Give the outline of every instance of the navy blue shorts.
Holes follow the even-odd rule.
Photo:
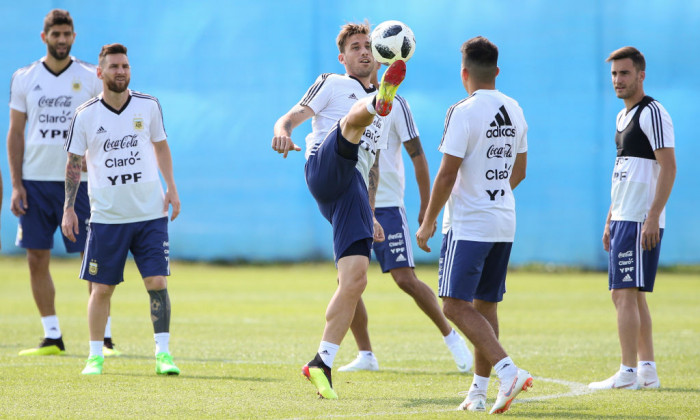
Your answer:
[[[314,197],[323,216],[331,223],[333,232],[333,249],[336,263],[348,248],[354,243],[360,241],[370,244],[373,236],[373,216],[369,201],[367,188],[361,174],[356,168],[357,158],[349,159],[342,156],[338,153],[338,142],[348,142],[342,135],[337,123],[335,129],[331,131],[317,149],[310,155],[305,167],[305,175],[308,188]],[[365,254],[364,250],[359,255],[369,255],[372,249],[368,248]]]
[[[471,302],[475,299],[491,302],[499,302],[503,300],[503,295],[506,291],[505,284],[508,263],[513,242],[482,242],[463,240],[453,240],[451,230],[444,236],[439,263],[439,296],[459,299]]]
[[[643,223],[624,221],[611,221],[610,226],[609,278],[609,289],[616,289],[637,287],[639,291],[652,292],[659,260],[661,239],[653,250],[643,250],[641,244],[641,234]],[[664,229],[660,229],[660,236],[662,239]]]
[[[80,272],[80,278],[93,282],[111,285],[115,285],[123,281],[123,274],[128,252],[131,251],[132,255],[142,277],[161,276],[170,276],[169,261],[169,242],[167,226],[168,222],[167,217],[157,219],[139,222],[120,224],[112,224],[90,223],[86,248]]]
[[[385,241],[376,243],[373,246],[375,255],[380,264],[383,273],[386,273],[395,268],[410,267],[414,267],[411,238],[404,207],[384,207],[382,208],[375,208],[375,216],[381,225],[385,235]]]
[[[61,181],[39,181],[23,180],[22,182],[26,191],[28,207],[24,215],[20,215],[15,245],[27,249],[39,249],[43,250],[52,249],[54,245],[54,234],[61,226],[65,201],[65,184]],[[76,236],[76,243],[72,242],[62,235],[65,248],[68,253],[76,253],[84,250],[90,214],[90,205],[87,190],[87,182],[81,182],[78,189],[74,208],[79,221],[79,232]]]

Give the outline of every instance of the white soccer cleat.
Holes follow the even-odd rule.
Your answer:
[[[496,401],[488,414],[500,414],[506,412],[517,395],[522,391],[527,391],[533,384],[533,379],[529,372],[519,368],[516,375],[512,380],[505,381],[500,384]]]
[[[465,340],[461,336],[457,336],[460,338],[452,345],[448,347],[453,356],[458,369],[461,372],[468,372],[472,368],[473,364],[473,356],[466,344]]]
[[[476,412],[482,412],[486,410],[486,395],[480,394],[473,394],[468,393],[464,401],[459,405],[458,410],[462,410]]]
[[[660,387],[660,381],[657,373],[655,369],[651,368],[640,368],[638,370],[637,379],[638,387],[641,389],[655,389]]]
[[[589,388],[594,390],[615,389],[625,389],[634,390],[639,389],[639,385],[636,374],[625,372],[617,372],[615,375],[603,381],[593,382],[588,385]]]
[[[350,363],[346,365],[339,368],[337,372],[344,372],[367,371],[377,371],[379,370],[377,358],[373,356],[370,357],[357,355],[357,358]]]

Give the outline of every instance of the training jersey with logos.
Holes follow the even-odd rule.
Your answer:
[[[655,195],[660,166],[656,160],[654,151],[663,148],[673,148],[675,144],[673,124],[670,116],[661,103],[646,95],[638,104],[628,111],[624,109],[617,115],[615,140],[617,148],[617,155],[612,178],[611,201],[611,220],[639,222],[644,222],[650,209]],[[665,207],[659,218],[659,228],[665,228]]]
[[[367,90],[359,80],[351,76],[330,73],[326,73],[319,76],[315,82],[307,91],[299,103],[300,105],[310,107],[315,114],[312,120],[312,132],[306,136],[306,158],[315,153],[319,146],[338,121],[342,119],[359,99],[373,94],[377,91],[373,85]],[[372,123],[366,129],[361,139],[356,168],[358,169],[367,185],[369,171],[374,163],[377,150],[386,149],[386,140],[382,133],[385,118],[380,116],[376,115]]]
[[[157,99],[152,96],[129,90],[129,98],[121,110],[115,110],[104,101],[102,94],[80,106],[76,111],[65,146],[68,152],[83,156],[87,153],[88,177],[88,191],[91,207],[91,223],[120,224],[150,220],[168,216],[164,206],[164,194],[159,176],[157,161],[152,143],[166,140],[161,107]]]
[[[379,163],[380,178],[375,201],[375,207],[404,207],[405,176],[402,155],[402,143],[420,136],[414,120],[413,116],[407,101],[397,94],[393,103],[393,108],[386,121],[383,135],[387,141],[387,149],[380,152]]]
[[[102,89],[102,82],[96,77],[96,67],[72,57],[70,63],[64,70],[57,74],[48,69],[43,58],[25,67],[18,69],[12,76],[9,108],[26,114],[27,122],[22,170],[22,178],[26,180],[45,181],[65,181],[67,155],[63,147],[74,111],[79,105],[98,95]],[[82,173],[82,180],[87,180],[87,174]]]
[[[456,181],[446,206],[443,218],[443,233],[447,233],[451,228],[454,239],[487,242],[513,242],[516,222],[514,197],[509,182],[516,156],[527,151],[527,125],[521,108],[515,100],[496,90],[482,90],[475,92],[467,98],[452,106],[447,112],[443,137],[439,151],[463,159]]]

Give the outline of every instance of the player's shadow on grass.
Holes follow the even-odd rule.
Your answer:
[[[534,413],[522,412],[526,410],[525,405],[520,407],[516,404],[513,404],[507,414],[511,414],[516,415],[520,418],[552,418],[591,419],[620,419],[620,415],[602,415],[599,413],[584,413],[577,411],[554,411],[550,413]],[[634,416],[629,416],[625,415],[624,419],[629,420],[669,419],[676,418],[671,416],[661,416],[657,415],[649,416],[640,415]]]
[[[283,380],[274,378],[264,377],[252,377],[230,376],[223,375],[219,376],[207,375],[193,375],[186,373],[179,375],[156,375],[165,379],[170,378],[174,380],[188,380],[192,379],[197,380],[227,380],[243,382],[263,382],[267,383],[278,382],[283,382]],[[154,377],[154,373],[127,373],[110,372],[102,375],[113,376],[136,377]]]

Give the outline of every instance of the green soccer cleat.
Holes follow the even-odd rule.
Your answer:
[[[65,347],[61,337],[56,339],[48,338],[43,338],[38,347],[30,349],[23,350],[19,352],[19,356],[39,356],[56,355],[60,355],[65,353]]]
[[[337,399],[338,396],[332,387],[331,373],[331,369],[325,365],[318,354],[317,354],[314,359],[302,368],[302,375],[304,376],[317,388],[318,394],[321,398],[332,399]]]
[[[121,352],[115,348],[111,338],[104,338],[103,351],[104,357],[117,357],[121,355]]]
[[[375,109],[380,116],[385,116],[390,113],[393,105],[393,100],[399,85],[401,84],[405,77],[406,71],[406,65],[401,59],[394,61],[384,73],[381,80],[378,93],[376,97]]]
[[[88,358],[85,368],[82,370],[81,374],[86,375],[101,375],[103,370],[104,356],[94,355]]]
[[[156,373],[160,375],[180,375],[180,370],[174,363],[170,354],[165,352],[156,354]]]

